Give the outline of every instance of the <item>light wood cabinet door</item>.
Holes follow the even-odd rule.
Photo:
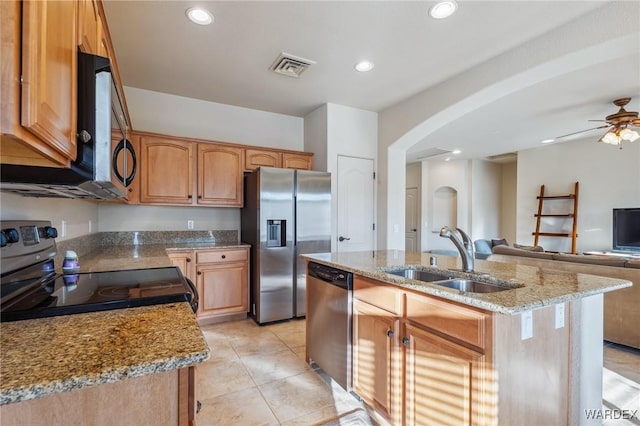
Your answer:
[[[200,300],[198,319],[230,314],[246,314],[248,310],[248,262],[229,262],[227,263],[197,265],[197,284]]]
[[[197,205],[214,205],[224,207],[243,207],[243,149],[224,145],[206,144],[198,144],[198,185]]]
[[[142,136],[140,140],[140,154],[138,159],[140,167],[140,203],[163,204],[191,205],[193,201],[193,143],[170,139]]]
[[[97,0],[78,0],[78,46],[82,52],[99,55],[101,40],[101,21],[98,12]]]
[[[245,171],[252,171],[262,166],[279,168],[281,165],[281,160],[282,154],[278,152],[266,150],[254,149],[247,149],[245,151]]]
[[[402,390],[399,337],[399,327],[400,319],[392,313],[356,299],[354,300],[353,331],[353,390],[358,395],[369,405],[382,414],[393,424],[402,424]]]
[[[297,153],[282,153],[282,166],[283,168],[303,170],[312,170],[313,164],[313,154]]]
[[[77,83],[77,38],[76,34],[77,1],[23,1],[22,6],[22,72],[21,125],[63,155],[72,160],[76,159]]]
[[[173,265],[179,268],[184,276],[195,282],[193,271],[194,266],[195,262],[193,260],[194,254],[191,250],[187,252],[179,252],[169,253],[168,255],[172,264]]]
[[[484,355],[475,351],[447,340],[433,333],[421,329],[410,324],[405,324],[405,399],[406,403],[405,414],[405,423],[412,425],[471,425],[488,424],[483,412],[486,408],[482,402],[482,392],[485,381],[484,374]]]

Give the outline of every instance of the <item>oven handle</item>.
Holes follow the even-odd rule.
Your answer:
[[[190,288],[191,288],[192,294],[191,306],[194,313],[198,313],[197,312],[199,305],[199,296],[196,287],[192,281],[190,279],[185,277],[185,279]]]

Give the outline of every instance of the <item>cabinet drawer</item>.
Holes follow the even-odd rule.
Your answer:
[[[196,264],[207,263],[232,262],[241,261],[245,261],[248,259],[247,250],[245,249],[234,249],[230,250],[214,250],[202,251],[200,250],[196,252]]]
[[[407,320],[437,332],[442,333],[482,349],[485,349],[485,331],[487,314],[473,309],[464,307],[449,301],[444,301],[430,297],[406,293],[406,316]]]
[[[359,276],[354,276],[354,297],[360,300],[401,316],[402,308],[402,291],[397,288],[385,284],[379,281]]]

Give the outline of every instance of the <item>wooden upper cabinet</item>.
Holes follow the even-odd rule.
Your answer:
[[[245,160],[245,171],[252,171],[262,166],[271,167],[281,167],[282,161],[282,155],[280,152],[265,150],[247,148],[245,150],[244,162]]]
[[[98,9],[97,0],[78,0],[78,45],[83,52],[104,56],[99,54],[102,34],[101,24],[101,20],[98,13]]]
[[[138,160],[140,167],[140,202],[152,204],[168,204],[189,205],[193,203],[193,155],[194,143],[171,139],[166,139],[158,137],[141,136]]]
[[[198,150],[197,204],[236,207],[243,207],[243,149],[224,145],[209,144],[199,143]]]
[[[2,140],[2,163],[58,166],[67,166],[76,156],[76,126],[77,46],[76,29],[77,3],[70,1],[1,1],[0,5],[2,16],[2,94],[1,98],[2,116],[1,126]]]
[[[312,170],[313,164],[313,154],[307,153],[288,153],[284,152],[286,153],[282,153],[282,168],[305,170]]]

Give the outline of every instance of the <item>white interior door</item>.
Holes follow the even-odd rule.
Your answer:
[[[405,204],[405,251],[418,251],[418,234],[417,230],[418,226],[418,189],[414,187],[406,189]]]
[[[337,179],[337,236],[336,251],[340,252],[349,251],[361,251],[374,250],[374,166],[373,160],[369,159],[343,156],[338,156]]]

